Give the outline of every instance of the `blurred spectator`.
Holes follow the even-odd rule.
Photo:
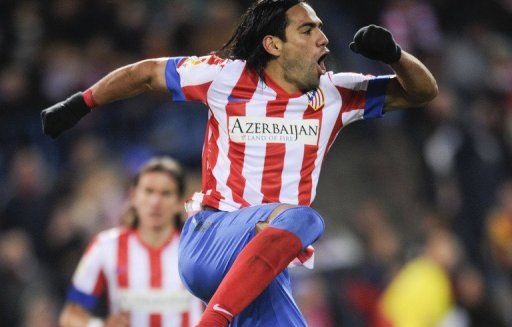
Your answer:
[[[49,191],[52,186],[48,168],[45,160],[37,148],[25,148],[19,150],[13,159],[9,179],[9,183],[8,187],[10,196],[4,208],[0,213],[0,224],[1,230],[6,230],[16,228],[26,231],[38,256],[43,256],[44,240],[41,231],[43,231],[48,221],[50,206],[50,202]]]
[[[383,26],[387,27],[404,50],[415,53],[430,54],[436,53],[442,45],[442,37],[439,28],[437,18],[432,7],[427,1],[415,0],[390,0],[382,12],[382,18]]]
[[[335,323],[331,312],[332,306],[328,299],[328,284],[322,279],[318,277],[310,277],[298,280],[299,286],[294,291],[294,295],[298,306],[300,307],[309,327],[334,327]]]
[[[506,326],[501,317],[494,309],[493,305],[489,298],[485,288],[484,280],[482,275],[478,270],[473,267],[465,267],[457,272],[455,283],[455,292],[456,290],[459,306],[461,307],[459,321],[464,321],[468,327],[490,326],[497,327]],[[452,325],[445,324],[446,327],[450,327]]]
[[[69,200],[63,200],[55,206],[49,220],[48,225],[44,233],[45,245],[45,254],[46,252],[45,262],[52,270],[51,281],[53,286],[54,294],[63,300],[72,275],[86,245],[87,238],[84,232],[72,220],[70,203]]]
[[[405,265],[386,289],[379,301],[378,314],[374,326],[380,326],[409,327],[413,326],[422,327],[435,326],[441,323],[454,308],[455,295],[453,293],[451,283],[451,276],[462,255],[461,249],[454,235],[447,230],[441,229],[433,229],[427,236],[422,254]]]
[[[35,321],[25,314],[32,310],[33,301],[38,295],[48,294],[49,285],[47,284],[46,275],[39,264],[34,255],[29,237],[26,233],[20,230],[11,230],[11,231],[0,234],[0,289],[2,289],[2,295],[0,298],[0,320],[4,326],[22,326],[25,319],[31,319],[32,324]],[[38,326],[49,325],[56,325],[56,316],[54,312],[48,316],[41,316],[42,320],[42,324],[35,324]],[[35,326],[26,323],[24,326]]]
[[[501,269],[512,274],[512,181],[507,181],[501,185],[498,195],[498,202],[489,215],[487,219],[487,233],[490,244],[491,253],[494,260]]]
[[[380,206],[373,202],[368,201],[362,205],[355,217],[356,227],[365,246],[365,257],[347,277],[340,290],[346,297],[347,304],[350,308],[346,315],[351,317],[344,321],[349,325],[369,325],[377,306],[379,297],[394,275],[399,268],[402,252],[401,245],[403,241],[400,238],[385,212]]]
[[[512,314],[510,310],[512,306],[512,181],[508,180],[502,184],[499,190],[497,198],[497,204],[491,211],[487,218],[486,224],[487,236],[490,252],[490,258],[492,262],[491,282],[489,286],[493,301],[500,311],[501,316],[505,318],[508,323],[512,323]]]

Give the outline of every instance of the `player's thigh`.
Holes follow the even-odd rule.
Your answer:
[[[191,292],[205,301],[209,300],[234,261],[242,249],[255,236],[255,226],[260,222],[266,221],[275,208],[281,204],[268,204],[245,208],[232,212],[222,212],[202,211],[187,220],[181,234],[180,246],[179,263],[180,274],[183,282]]]

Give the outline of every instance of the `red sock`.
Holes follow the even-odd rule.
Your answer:
[[[197,327],[226,327],[233,317],[245,309],[253,300],[259,296],[278,274],[280,274],[299,253],[302,247],[301,240],[291,232],[271,227],[267,227],[252,239],[240,253],[219,286],[209,303]]]

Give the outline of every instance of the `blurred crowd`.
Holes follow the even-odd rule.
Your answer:
[[[432,70],[439,84],[440,94],[428,107],[388,114],[382,120],[358,123],[344,129],[325,163],[315,205],[327,221],[327,234],[317,243],[316,268],[310,272],[298,267],[293,273],[296,297],[311,327],[350,326],[412,326],[412,321],[423,321],[419,326],[512,326],[512,137],[512,0],[412,0],[360,1],[312,0],[312,4],[324,22],[332,53],[329,63],[333,71],[352,71],[376,74],[391,72],[387,67],[351,53],[347,45],[358,28],[370,23],[381,24],[390,30],[403,49],[416,55]],[[0,184],[0,326],[54,326],[71,276],[89,239],[98,231],[117,225],[126,197],[128,179],[144,160],[156,154],[172,155],[188,168],[190,192],[199,187],[201,146],[207,114],[200,104],[173,104],[167,94],[143,95],[103,107],[55,141],[42,135],[39,114],[41,109],[89,86],[114,68],[149,57],[207,54],[223,46],[250,0],[49,0],[2,0],[0,4]]]

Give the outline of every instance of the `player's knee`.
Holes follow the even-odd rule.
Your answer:
[[[317,211],[309,207],[303,206],[295,206],[297,207],[288,208],[277,216],[270,224],[270,226],[287,230],[291,232],[301,239],[302,244],[304,248],[313,243],[322,235],[325,227],[323,219]]]

